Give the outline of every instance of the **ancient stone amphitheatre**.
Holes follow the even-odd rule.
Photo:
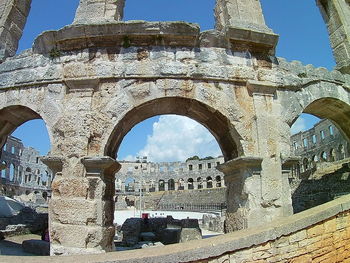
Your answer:
[[[337,66],[334,71],[308,66],[275,57],[278,36],[265,23],[259,0],[217,0],[215,6],[215,29],[202,32],[197,25],[184,22],[164,22],[122,21],[124,0],[81,0],[73,23],[57,31],[44,32],[36,38],[33,48],[19,55],[14,55],[30,8],[30,0],[0,0],[0,93],[0,140],[3,144],[14,129],[26,121],[41,118],[46,122],[52,145],[50,155],[43,160],[54,173],[50,214],[51,255],[70,255],[47,258],[25,258],[26,262],[310,262],[344,262],[350,258],[350,197],[346,196],[293,216],[288,176],[294,160],[289,147],[290,126],[302,112],[330,119],[348,138],[350,134],[350,39],[350,4],[348,0],[319,0],[317,3],[327,24]],[[227,194],[226,235],[216,238],[133,252],[109,252],[113,250],[114,174],[121,166],[114,158],[124,136],[133,126],[149,117],[162,114],[176,114],[189,117],[204,125],[216,138],[226,161],[218,167],[225,175]],[[0,256],[0,262],[24,262],[21,258]]]

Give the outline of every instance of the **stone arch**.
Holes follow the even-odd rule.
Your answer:
[[[104,154],[113,158],[115,157],[119,147],[124,137],[131,129],[133,127],[144,120],[157,115],[172,114],[180,115],[188,117],[198,122],[208,129],[213,135],[217,141],[225,159],[226,160],[234,159],[243,153],[239,134],[228,118],[218,110],[211,107],[197,100],[179,97],[165,97],[161,98],[153,99],[135,107],[125,113],[121,120],[114,126],[106,143]]]
[[[189,190],[195,189],[194,188],[194,182],[193,178],[189,178],[187,181],[187,186]]]
[[[161,179],[158,181],[158,187],[159,191],[165,191],[165,181]]]
[[[320,155],[320,158],[321,162],[327,162],[328,158],[327,153],[326,151],[322,151]]]
[[[215,177],[216,188],[217,187],[221,187],[222,185],[221,175],[220,177],[219,175]]]
[[[350,139],[350,105],[342,99],[341,94],[335,93],[339,97],[333,96],[327,96],[321,97],[317,94],[313,94],[313,90],[314,89],[308,88],[306,89],[313,95],[308,95],[303,92],[302,91],[299,95],[307,98],[306,101],[300,100],[300,106],[301,106],[298,110],[298,114],[293,114],[289,115],[293,118],[289,122],[290,126],[294,123],[301,113],[306,113],[314,115],[319,118],[324,119],[328,119],[332,121],[343,134],[346,138]],[[326,88],[325,91],[329,91]],[[317,91],[319,94],[319,89]]]
[[[213,188],[213,181],[211,176],[208,176],[206,179],[206,188]]]
[[[178,189],[176,190],[184,190],[185,188],[185,180],[182,178],[181,177],[178,181]]]
[[[203,179],[200,177],[197,178],[198,189],[202,189],[203,187]]]
[[[169,179],[168,182],[168,190],[175,190],[175,183],[174,179]]]
[[[42,119],[46,125],[47,131],[49,135],[50,141],[52,143],[52,138],[51,131],[47,124],[45,116],[44,118],[37,112],[30,108],[26,106],[20,105],[12,105],[6,107],[0,108],[0,147],[3,147],[4,143],[5,143],[7,138],[16,128],[20,126],[24,123],[28,121],[38,119]]]
[[[336,161],[337,159],[337,157],[336,152],[334,148],[331,148],[329,152],[329,161],[332,162]]]
[[[345,158],[345,149],[343,144],[340,144],[338,147],[338,152],[339,160],[341,160]]]
[[[302,166],[303,164],[303,172],[306,172],[309,168],[309,162],[308,158],[304,158],[303,161]]]

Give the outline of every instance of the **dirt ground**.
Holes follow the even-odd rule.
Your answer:
[[[4,240],[0,240],[0,255],[8,255],[27,256],[34,256],[33,254],[27,253],[22,250],[22,245],[21,245],[24,240],[35,239],[41,239],[40,235],[28,234],[26,235],[22,235],[10,237],[8,237]]]

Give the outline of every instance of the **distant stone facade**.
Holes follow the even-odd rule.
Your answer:
[[[35,149],[31,147],[25,147],[20,139],[12,136],[9,136],[7,141],[2,150],[0,162],[5,165],[5,169],[1,170],[1,178],[0,193],[9,196],[28,194],[33,192],[40,193],[41,191],[46,197],[51,186],[52,176],[51,170],[44,164],[40,161],[40,153]]]
[[[121,169],[116,175],[116,191],[124,192],[138,192],[141,186],[144,192],[153,192],[173,190],[187,190],[224,187],[224,174],[217,170],[216,166],[224,163],[224,159],[221,155],[221,157],[205,160],[189,160],[185,162],[175,162],[149,163],[134,162],[120,161],[121,165]]]
[[[291,152],[293,152],[295,156],[301,156],[299,171],[303,173],[316,168],[316,166],[323,162],[332,162],[344,159],[350,156],[350,145],[348,141],[341,133],[331,121],[327,119],[323,119],[312,128],[306,131],[297,133],[297,134],[291,136]]]

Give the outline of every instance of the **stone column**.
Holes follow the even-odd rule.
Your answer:
[[[343,73],[350,74],[350,0],[317,0],[317,4],[320,10],[324,20],[327,25],[331,45],[333,50],[333,54],[337,65],[336,68]]]
[[[272,30],[266,26],[260,2],[259,0],[216,0],[215,11],[215,22],[216,20],[215,28],[220,31],[225,32],[228,38],[231,42],[235,42],[233,46],[238,47],[240,42],[244,47],[253,51],[258,51],[259,53],[266,52],[273,54],[278,41],[278,35],[274,34]]]
[[[85,168],[85,177],[68,175],[67,167],[63,169],[64,173],[56,172],[56,177],[52,185],[52,198],[50,202],[50,221],[51,255],[83,254],[92,253],[99,253],[113,251],[114,247],[113,240],[115,232],[113,223],[114,207],[114,201],[113,199],[115,190],[114,175],[117,170],[120,169],[120,164],[110,157],[83,157],[81,162]]]
[[[277,217],[289,216],[293,213],[290,192],[284,188],[288,185],[288,178],[282,175],[282,157],[289,156],[290,148],[290,127],[283,120],[281,106],[276,98],[276,88],[272,83],[266,82],[249,81],[248,86],[248,91],[253,101],[255,125],[254,140],[255,150],[255,154],[263,159],[262,164],[262,174],[261,181],[262,193],[260,205],[266,212],[265,220],[269,221]]]
[[[125,3],[125,0],[80,0],[80,1],[75,17],[73,24],[88,24],[105,23],[109,23],[119,21],[123,19],[123,11]]]
[[[27,17],[29,14],[31,4],[31,0],[24,0],[20,1],[10,0],[0,0],[0,62],[2,62],[6,57],[15,55],[18,47],[18,43],[22,35],[23,30],[26,23]]]
[[[145,192],[149,192],[150,186],[150,182],[145,182]]]
[[[184,184],[184,190],[188,190],[188,183],[185,179]]]
[[[164,183],[164,189],[165,191],[169,191],[169,186],[167,181],[165,182]]]
[[[227,185],[226,195],[227,203],[227,207],[225,225],[225,232],[227,233],[243,229],[263,223],[264,219],[264,214],[260,205],[259,204],[262,195],[261,182],[261,166],[262,158],[254,157],[240,157],[217,166],[217,169],[224,173],[225,175],[224,179]]]
[[[199,182],[195,181],[193,183],[193,189],[198,189],[198,183]]]

